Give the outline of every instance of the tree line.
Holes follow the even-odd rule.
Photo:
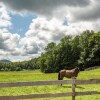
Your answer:
[[[42,72],[47,73],[57,72],[62,69],[71,69],[77,66],[78,67],[82,70],[83,70],[90,67],[96,66],[100,66],[100,32],[96,32],[87,30],[78,35],[74,36],[67,35],[63,38],[62,38],[58,44],[53,42],[49,43],[45,48],[45,52],[41,54],[42,55],[37,58],[33,58],[32,60],[28,61],[20,62],[4,63],[0,63],[0,70],[5,71],[12,71],[29,70],[40,69]]]
[[[10,62],[8,63],[4,62],[0,62],[0,71],[16,71],[29,70],[39,69],[39,65],[38,67],[37,62],[38,58],[34,58],[34,59],[28,61],[16,62]]]

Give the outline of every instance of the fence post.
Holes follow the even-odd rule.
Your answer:
[[[72,79],[72,100],[75,100],[75,89],[76,85],[75,82],[76,78],[74,76]]]

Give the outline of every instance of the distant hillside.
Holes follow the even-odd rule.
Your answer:
[[[2,60],[0,60],[0,62],[3,62],[8,63],[12,61],[4,59]]]

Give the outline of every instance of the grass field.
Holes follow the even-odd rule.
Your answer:
[[[57,85],[49,86],[35,86],[21,87],[5,88],[0,88],[0,96],[3,95],[18,95],[40,93],[54,93],[67,92],[71,92],[71,85],[67,85],[65,84],[62,86]],[[31,81],[48,80],[57,80],[57,73],[47,74],[42,73],[38,70],[34,70],[36,71],[28,71],[12,72],[0,72],[0,82],[12,82]],[[95,70],[80,72],[78,78],[79,79],[87,79],[96,78],[100,78],[100,69],[95,69]],[[81,85],[77,86],[76,91],[82,92],[83,91],[99,91],[100,93],[100,84],[95,84],[93,85]],[[89,95],[87,96],[78,96],[77,95],[76,100],[100,100],[100,96],[98,95],[93,95],[89,96]],[[54,98],[38,99],[34,99],[37,100],[71,100],[71,97],[62,97],[60,98]],[[65,78],[64,78],[65,80],[67,79]]]

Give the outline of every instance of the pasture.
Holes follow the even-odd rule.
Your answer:
[[[54,93],[67,92],[71,92],[71,85],[67,85],[65,84],[62,86],[57,85],[49,86],[34,86],[22,87],[6,88],[0,88],[0,96],[3,95],[21,95],[26,94],[43,93]],[[38,70],[34,70],[36,71],[28,71],[12,72],[0,72],[0,82],[16,82],[27,81],[31,81],[48,80],[57,80],[58,73],[57,75],[57,73],[47,74],[42,73]],[[87,79],[96,78],[100,78],[100,69],[95,69],[95,70],[80,72],[78,78],[79,79]],[[90,91],[88,90],[99,91],[100,93],[100,85],[96,85],[97,84],[93,85],[83,85],[77,86],[76,91],[82,92],[83,91]],[[100,96],[98,95],[89,95],[87,96],[78,96],[77,95],[76,100],[100,100]],[[66,100],[71,100],[71,97],[63,97],[59,98],[55,98],[39,99],[34,99],[37,100],[64,100],[68,99]],[[67,79],[65,78],[64,78],[65,80]]]

